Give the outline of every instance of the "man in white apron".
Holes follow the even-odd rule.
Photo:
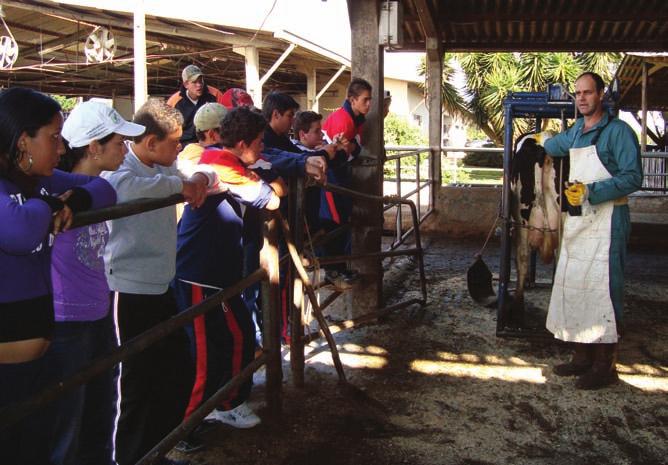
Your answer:
[[[639,189],[642,183],[642,169],[637,136],[626,123],[609,115],[603,108],[604,82],[598,74],[588,72],[582,74],[575,82],[576,105],[583,118],[579,118],[570,129],[546,141],[543,147],[550,156],[570,156],[570,186],[565,193],[570,207],[564,223],[561,247],[549,308],[546,326],[558,339],[574,343],[575,351],[571,362],[553,367],[554,373],[560,376],[579,376],[575,387],[582,389],[598,389],[617,382],[616,359],[618,335],[617,328],[621,320],[623,305],[623,269],[630,224],[627,195]]]

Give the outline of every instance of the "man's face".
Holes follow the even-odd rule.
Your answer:
[[[353,112],[357,115],[361,114],[363,115],[367,115],[370,109],[371,101],[371,96],[369,91],[364,90],[356,97],[350,97],[350,101]]]
[[[288,109],[282,114],[279,113],[278,110],[274,110],[272,117],[271,128],[279,135],[287,135],[289,132],[293,124],[295,113],[295,109]]]
[[[308,148],[312,149],[322,145],[323,143],[323,134],[322,130],[321,121],[316,121],[311,123],[309,131],[307,132],[300,131],[299,139],[302,144]]]
[[[204,87],[203,76],[199,75],[196,80],[186,81],[183,84],[187,91],[189,97],[194,100],[198,100],[202,96]]]
[[[178,129],[169,134],[162,140],[155,139],[151,144],[151,161],[156,164],[164,166],[171,166],[177,158],[178,154],[181,150],[182,147],[180,143],[180,139],[182,135],[182,128],[179,127]]]
[[[588,75],[584,75],[576,81],[575,86],[576,105],[581,114],[587,117],[594,115],[602,109],[602,105],[603,91],[597,91],[594,79]]]

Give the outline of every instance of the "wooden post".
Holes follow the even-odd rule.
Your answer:
[[[293,263],[289,262],[289,277],[287,299],[289,307],[291,336],[290,341],[290,359],[293,384],[297,387],[304,387],[304,330],[303,321],[304,289],[302,280]],[[288,222],[291,228],[292,240],[298,252],[301,253],[303,246],[304,216],[303,204],[304,200],[304,178],[291,178],[289,188],[289,199],[293,200],[289,203]]]
[[[380,4],[378,0],[348,0],[348,8],[351,27],[352,47],[352,77],[364,78],[373,86],[371,110],[367,116],[362,138],[363,153],[372,158],[363,158],[355,164],[352,170],[352,186],[355,190],[374,195],[382,195],[383,187],[383,167],[384,155],[383,132],[383,50],[379,43],[378,37]],[[352,217],[352,254],[381,251],[381,244],[383,213],[382,203],[375,201],[354,201]],[[353,317],[375,311],[382,306],[382,283],[383,273],[380,259],[368,259],[355,263],[362,279],[352,289],[352,308],[348,310]]]
[[[275,419],[280,415],[282,408],[282,370],[280,332],[281,322],[280,318],[279,259],[277,234],[278,226],[276,220],[266,214],[263,229],[264,242],[260,254],[261,265],[267,274],[267,279],[262,281],[262,306],[264,331],[263,332],[263,346],[268,356],[266,367],[266,398],[268,410],[271,417]]]
[[[642,113],[641,126],[641,152],[645,152],[647,144],[647,93],[648,65],[643,61],[641,65],[642,67],[642,76],[641,99],[641,109]]]
[[[426,102],[429,112],[429,139],[431,163],[430,164],[430,176],[432,180],[432,184],[430,188],[430,198],[432,209],[437,205],[438,194],[442,185],[441,162],[442,126],[442,83],[443,55],[440,45],[439,40],[435,38],[427,38],[427,91]]]
[[[135,1],[134,18],[133,40],[134,44],[134,110],[135,112],[147,101],[147,80],[146,57],[146,30],[145,19],[144,0]]]

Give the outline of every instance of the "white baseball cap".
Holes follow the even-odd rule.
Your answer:
[[[80,104],[74,108],[64,123],[62,131],[62,136],[72,148],[83,147],[89,145],[92,141],[101,139],[112,133],[116,133],[125,136],[133,137],[140,135],[145,132],[145,126],[126,121],[115,109],[104,103],[97,101],[87,101]]]

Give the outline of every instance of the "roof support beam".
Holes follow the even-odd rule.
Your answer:
[[[348,67],[343,64],[339,69],[322,88],[315,97],[314,111],[318,111],[317,109],[319,105],[319,100],[329,88]]]
[[[271,76],[285,60],[296,47],[294,43],[289,46],[264,75],[259,79],[259,83],[261,87],[264,85]]]
[[[428,3],[427,0],[414,0],[415,7],[417,11],[424,33],[425,37],[435,37],[440,39],[440,33],[435,20],[435,15]]]

